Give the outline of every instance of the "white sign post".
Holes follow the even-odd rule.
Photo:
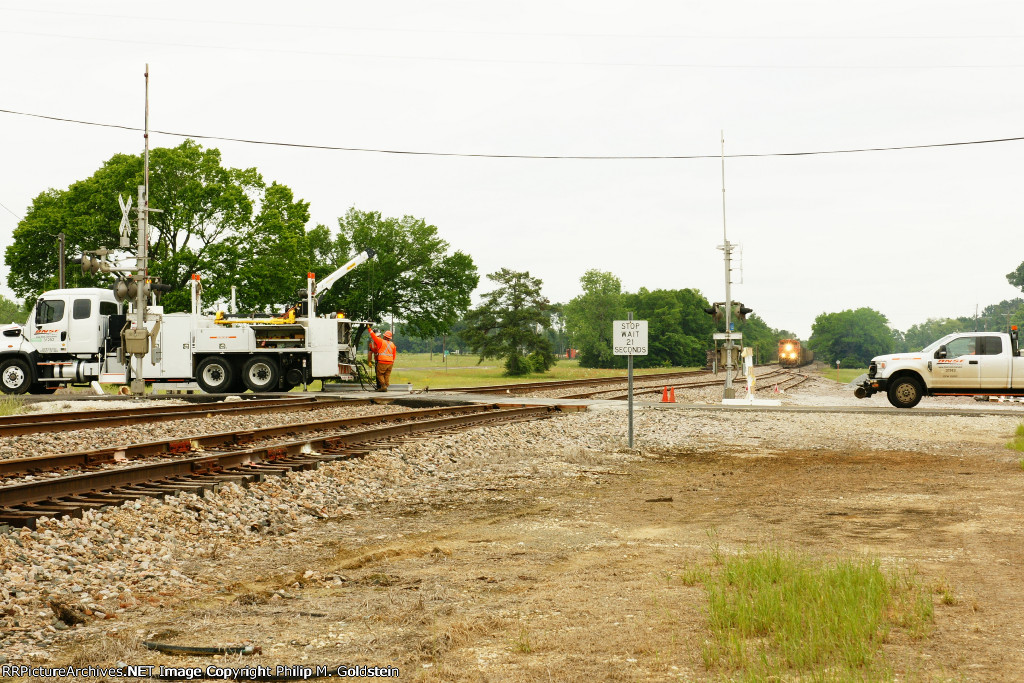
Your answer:
[[[613,346],[613,355],[627,355],[628,381],[628,445],[631,450],[634,444],[633,431],[633,355],[648,355],[648,321],[634,321],[630,312],[627,320],[613,321],[613,330],[612,334]]]

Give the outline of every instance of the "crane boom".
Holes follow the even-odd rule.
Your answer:
[[[321,295],[332,287],[337,281],[351,270],[374,256],[376,252],[371,248],[359,253],[359,254],[325,278],[317,283],[313,293],[315,298],[319,299]]]

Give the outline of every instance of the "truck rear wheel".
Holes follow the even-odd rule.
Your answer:
[[[201,389],[207,393],[230,393],[234,382],[235,374],[230,362],[225,358],[214,356],[201,359],[196,370],[196,380]]]
[[[911,408],[917,405],[921,400],[923,393],[920,383],[915,379],[908,377],[900,377],[893,381],[889,386],[887,392],[887,396],[890,403],[897,408]]]
[[[255,393],[263,393],[276,391],[280,380],[280,370],[276,361],[268,356],[256,356],[246,361],[242,368],[242,378],[246,386]]]
[[[32,373],[28,364],[23,358],[9,358],[0,363],[0,390],[7,394],[25,394],[32,383]]]

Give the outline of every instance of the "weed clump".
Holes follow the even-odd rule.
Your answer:
[[[791,552],[770,549],[726,559],[718,572],[706,578],[709,624],[713,637],[702,650],[704,664],[711,670],[737,671],[760,680],[778,680],[797,672],[816,672],[842,680],[891,678],[891,671],[880,648],[893,628],[900,628],[913,638],[923,638],[933,618],[932,596],[911,574],[883,571],[877,560],[843,560],[833,563],[821,563]]]

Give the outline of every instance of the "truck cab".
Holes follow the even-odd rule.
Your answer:
[[[59,385],[68,381],[85,381],[102,362],[110,329],[110,318],[120,313],[120,307],[110,290],[98,288],[52,290],[43,293],[36,302],[24,326],[11,326],[3,330],[3,342],[0,346],[0,390],[7,394],[36,393],[52,393]]]
[[[120,313],[120,307],[110,289],[85,288],[81,289],[61,289],[45,292],[37,301],[25,326],[25,336],[35,349],[44,353],[64,353],[77,357],[95,357],[104,347],[104,343],[109,331],[109,317]]]

